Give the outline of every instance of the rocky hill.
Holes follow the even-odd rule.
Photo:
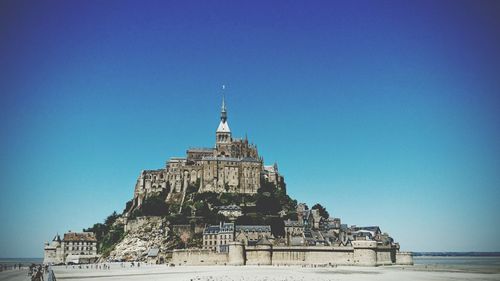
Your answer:
[[[132,261],[139,260],[145,260],[150,249],[158,249],[161,251],[166,251],[174,248],[176,242],[171,235],[168,221],[162,217],[143,217],[140,219],[136,220],[132,223],[127,224],[128,229],[123,239],[115,245],[113,249],[106,258],[112,260],[128,260]]]

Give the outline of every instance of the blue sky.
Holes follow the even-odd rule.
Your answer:
[[[257,146],[266,163],[277,162],[287,181],[289,195],[310,205],[320,201],[333,215],[352,225],[378,225],[398,240],[406,251],[500,251],[498,218],[500,193],[500,5],[494,1],[75,1],[0,1],[0,169],[1,183],[0,212],[0,257],[42,257],[43,242],[70,229],[76,231],[102,220],[114,210],[121,211],[132,195],[136,178],[141,170],[160,168],[170,156],[183,156],[188,146],[213,146],[219,116],[221,84],[227,85],[226,97],[230,124],[234,136],[248,136]]]

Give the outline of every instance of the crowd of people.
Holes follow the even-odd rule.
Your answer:
[[[32,281],[44,281],[44,273],[48,271],[48,267],[46,264],[45,266],[32,264],[32,265],[29,266],[28,276],[30,276]]]
[[[28,280],[35,281],[56,281],[56,278],[50,266],[49,265],[37,264],[33,263],[29,265],[18,263],[20,264],[0,264],[0,272],[6,270],[27,270]],[[79,264],[65,265],[66,269],[70,268],[77,269],[87,269],[110,270],[112,263],[90,263],[88,264]],[[126,262],[116,263],[122,268],[139,268],[143,265],[154,265],[151,263],[143,263],[136,261]]]
[[[19,264],[15,263],[17,264],[0,264],[0,272],[2,272],[2,271],[11,269],[14,270],[18,270],[22,269],[23,266],[20,262]]]
[[[17,264],[0,264],[0,272],[6,270],[22,270],[26,268],[28,269],[27,274],[28,274],[28,278],[32,281],[55,281],[56,279],[53,272],[49,267],[48,265],[36,264],[33,263],[27,267],[20,263],[19,264],[15,263]]]

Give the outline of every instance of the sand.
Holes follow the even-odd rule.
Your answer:
[[[101,280],[107,281],[120,280],[183,280],[190,281],[194,280],[207,281],[247,281],[251,280],[274,281],[288,280],[292,281],[323,280],[353,281],[358,280],[382,280],[386,281],[397,280],[438,280],[442,281],[451,280],[500,280],[500,272],[491,273],[474,271],[470,272],[470,268],[463,269],[455,268],[451,270],[444,268],[418,266],[410,267],[393,266],[372,268],[368,267],[341,266],[333,268],[305,268],[298,266],[283,267],[269,266],[245,266],[241,267],[225,266],[186,266],[168,267],[164,265],[143,265],[139,268],[123,267],[119,264],[113,264],[109,270],[97,269],[59,266],[53,268],[58,280],[86,281]],[[28,280],[27,276],[25,271],[6,271],[0,273],[0,280]]]

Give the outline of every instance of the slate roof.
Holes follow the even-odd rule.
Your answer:
[[[271,232],[271,226],[269,225],[237,225],[236,227],[236,231],[239,232]]]
[[[265,236],[258,240],[256,244],[257,245],[272,245],[272,244]]]
[[[213,225],[206,227],[204,231],[204,234],[215,234],[219,233],[220,229],[219,225]]]
[[[221,121],[218,127],[216,132],[226,132],[228,133],[232,131],[230,129],[228,123],[221,120]]]
[[[188,149],[188,152],[212,152],[216,149],[212,148],[198,147],[192,147]]]
[[[64,236],[63,241],[75,241],[96,242],[97,240],[94,233],[90,232],[83,232],[79,233],[75,232],[67,232],[69,233],[65,233]]]
[[[150,257],[157,257],[159,252],[159,249],[157,248],[151,248],[148,252],[147,256]]]
[[[216,234],[222,232],[230,232],[234,230],[234,223],[223,223],[222,225],[222,229],[220,225],[211,225],[205,228],[204,232],[202,233],[207,234]]]
[[[297,221],[288,220],[284,221],[284,226],[287,227],[303,227],[304,225],[303,223],[298,221]]]
[[[353,230],[356,231],[362,231],[362,230],[371,232],[376,233],[381,233],[381,231],[379,227],[377,226],[366,226],[362,227],[354,227]]]
[[[53,241],[61,242],[61,239],[59,234],[56,234],[57,235],[53,238],[52,242]]]
[[[226,210],[229,211],[241,211],[241,207],[238,206],[233,204],[233,205],[220,206],[218,207],[217,208],[222,211]]]

